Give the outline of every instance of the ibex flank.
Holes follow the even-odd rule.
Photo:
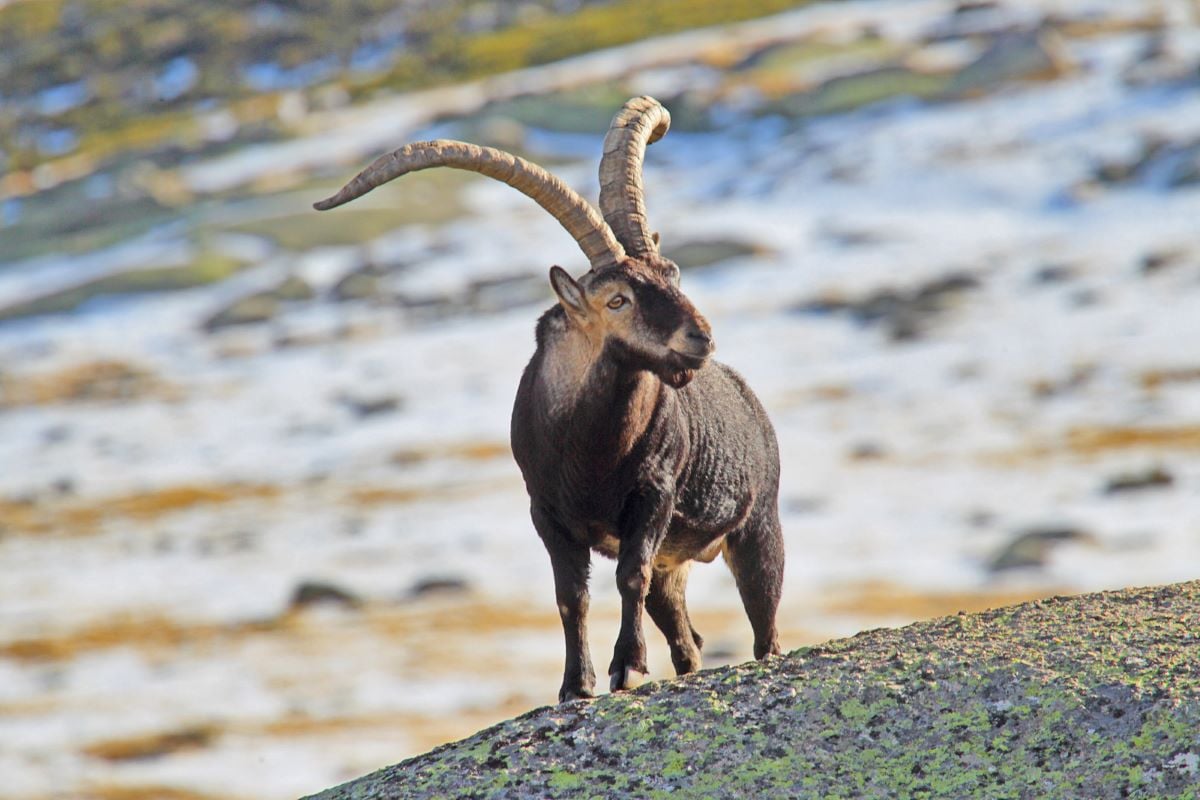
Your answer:
[[[512,414],[511,445],[530,497],[532,521],[550,556],[567,650],[559,700],[593,697],[595,678],[587,640],[588,582],[592,550],[614,559],[623,613],[609,673],[611,690],[633,688],[648,674],[641,613],[646,610],[667,639],[677,674],[699,669],[702,639],[691,624],[684,599],[689,564],[723,555],[734,576],[754,633],[754,655],[760,659],[780,652],[775,622],[785,562],[778,512],[779,457],[774,431],[759,401],[737,372],[710,358],[716,345],[708,322],[681,291],[679,266],[659,254],[658,237],[647,226],[641,175],[645,148],[666,134],[671,120],[665,108],[649,96],[629,100],[615,117],[605,139],[600,170],[600,213],[559,179],[536,165],[501,150],[448,140],[413,143],[379,158],[334,196],[315,205],[320,211],[341,205],[396,177],[435,166],[475,171],[509,184],[542,205],[575,239],[589,260],[590,270],[577,280],[555,265],[548,277],[559,302],[541,316],[536,329],[536,349],[521,379]]]

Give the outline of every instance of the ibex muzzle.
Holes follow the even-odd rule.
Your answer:
[[[689,564],[723,555],[732,571],[754,632],[754,655],[760,659],[780,652],[775,622],[785,560],[778,514],[779,459],[774,430],[753,392],[733,370],[710,359],[716,345],[708,322],[681,292],[679,267],[659,253],[658,236],[647,227],[641,176],[645,147],[667,133],[671,117],[655,99],[640,96],[624,104],[606,135],[600,172],[602,216],[558,179],[536,165],[500,150],[452,141],[417,142],[380,158],[317,209],[333,208],[407,172],[438,166],[475,171],[508,183],[538,202],[569,231],[588,258],[592,269],[577,280],[557,266],[550,269],[550,282],[559,302],[538,320],[535,352],[521,379],[513,411],[510,441],[530,496],[532,521],[551,558],[558,607],[566,641],[566,661],[559,700],[591,697],[596,682],[587,642],[588,580],[592,550],[616,559],[623,618],[609,670],[611,690],[630,688],[648,674],[641,618],[646,610],[666,637],[677,673],[698,669],[702,639],[690,623],[684,596]]]

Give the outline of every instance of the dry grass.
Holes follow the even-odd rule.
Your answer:
[[[351,503],[361,506],[366,505],[371,506],[376,505],[405,504],[437,496],[433,490],[420,487],[372,487],[353,490],[349,496]]]
[[[237,798],[224,793],[218,796],[170,786],[158,785],[91,784],[82,795],[69,795],[72,797],[81,796],[91,800],[237,800]],[[64,797],[56,794],[55,798]]]
[[[1183,450],[1200,449],[1200,424],[1165,427],[1144,427],[1125,426],[1103,427],[1081,427],[1068,430],[1065,439],[1065,446],[1070,451],[1079,454],[1089,455],[1107,451],[1131,449],[1164,449]]]
[[[77,498],[69,497],[0,498],[0,534],[45,535],[86,535],[96,533],[107,523],[118,521],[148,522],[181,512],[242,502],[273,502],[292,492],[308,492],[302,487],[284,487],[262,484],[218,483],[214,484],[182,484],[106,497]],[[348,489],[339,501],[355,506],[370,506],[404,504],[425,500],[458,499],[475,496],[482,492],[511,487],[512,480],[492,479],[432,485],[402,486],[368,486]],[[453,443],[400,450],[391,455],[396,464],[416,464],[438,460],[485,461],[509,457],[510,451],[506,443],[485,441]]]
[[[855,389],[847,384],[833,383],[815,385],[798,389],[793,389],[783,392],[772,399],[772,406],[782,409],[791,409],[821,404],[835,404],[847,402],[855,397]]]
[[[265,485],[226,484],[209,486],[199,485],[181,485],[150,492],[119,497],[108,502],[105,506],[108,513],[142,520],[156,518],[168,513],[172,513],[204,505],[222,504],[245,499],[272,499],[280,493],[276,487]]]
[[[0,499],[0,533],[81,535],[94,532],[104,523],[111,520],[125,519],[143,522],[203,506],[212,506],[247,500],[268,500],[276,498],[280,492],[277,487],[266,485],[221,484],[207,485],[186,484],[108,498],[81,500],[17,501]]]
[[[458,442],[399,449],[390,456],[390,462],[399,465],[407,465],[442,459],[449,459],[473,461],[482,461],[509,457],[512,452],[507,442],[485,442]]]
[[[296,647],[305,639],[321,648],[325,638],[358,631],[390,642],[430,635],[432,640],[467,641],[475,634],[520,630],[558,630],[559,621],[548,596],[545,605],[531,606],[519,603],[503,605],[468,596],[456,599],[367,606],[358,613],[335,622],[307,615],[305,610],[288,610],[271,619],[225,623],[176,621],[157,616],[121,615],[77,629],[0,643],[0,656],[25,661],[60,661],[73,659],[85,653],[119,647],[132,647],[142,651],[160,652],[185,647],[228,647],[249,637],[271,635],[286,638]]]
[[[1142,388],[1148,391],[1155,391],[1171,384],[1188,383],[1200,381],[1200,366],[1191,368],[1184,368],[1149,370],[1139,375],[1139,382]]]
[[[30,717],[38,715],[47,715],[53,713],[57,706],[57,701],[44,695],[40,695],[36,697],[23,697],[19,700],[0,702],[0,718],[21,716]]]
[[[88,756],[114,762],[151,759],[182,751],[201,749],[207,747],[217,735],[213,728],[205,726],[196,726],[173,731],[149,734],[97,742],[86,747],[83,752]]]
[[[1072,428],[1053,440],[1036,442],[1011,450],[983,454],[980,459],[989,466],[1008,468],[1022,467],[1030,463],[1058,456],[1092,458],[1120,451],[1187,451],[1200,449],[1200,424],[1156,427],[1122,426],[1084,426]]]
[[[255,726],[239,726],[237,730],[243,734],[290,738],[309,736],[322,736],[333,733],[397,727],[399,715],[385,713],[351,716],[313,717],[302,713],[294,713],[287,716]]]
[[[878,581],[863,583],[838,593],[825,604],[827,612],[883,619],[898,619],[919,620],[954,614],[961,611],[972,613],[1042,598],[1057,593],[1049,590],[1004,590],[969,592],[921,592]]]
[[[1168,24],[1161,9],[1148,3],[1146,12],[1131,19],[1117,17],[1113,18],[1103,15],[1090,15],[1073,19],[1063,19],[1056,27],[1060,34],[1069,39],[1087,39],[1122,34],[1142,32],[1158,32],[1164,30]]]
[[[349,491],[347,498],[349,503],[356,506],[365,506],[403,504],[426,500],[461,499],[468,499],[493,490],[513,488],[514,483],[509,479],[496,479],[425,486],[391,487],[365,487]]]
[[[75,630],[22,639],[0,644],[0,656],[25,661],[59,661],[70,660],[89,652],[125,646],[154,651],[175,649],[185,646],[212,645],[233,639],[275,631],[284,626],[283,621],[263,621],[226,624],[210,623],[185,623],[154,616],[140,617],[122,615]]]
[[[152,398],[170,399],[177,396],[177,391],[146,368],[120,361],[102,360],[67,367],[53,371],[24,375],[0,374],[0,409],[27,406],[39,406],[68,403],[121,403]]]
[[[396,641],[422,633],[430,633],[449,641],[481,633],[493,633],[497,631],[536,630],[557,630],[560,622],[552,603],[552,592],[548,589],[547,601],[544,605],[510,604],[501,605],[495,602],[484,602],[471,598],[461,600],[411,604],[373,609],[365,615],[364,621],[372,632],[384,638]]]

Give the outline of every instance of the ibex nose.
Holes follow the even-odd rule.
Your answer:
[[[716,348],[712,337],[709,333],[698,328],[691,328],[686,335],[689,343],[698,348],[703,349],[705,353],[710,353]]]

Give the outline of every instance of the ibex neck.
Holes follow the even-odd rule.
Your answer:
[[[543,406],[553,426],[573,447],[596,457],[618,460],[628,454],[642,437],[651,423],[662,389],[660,380],[650,372],[623,370],[609,354],[591,344],[583,334],[567,328],[543,343],[546,350],[540,377]]]

